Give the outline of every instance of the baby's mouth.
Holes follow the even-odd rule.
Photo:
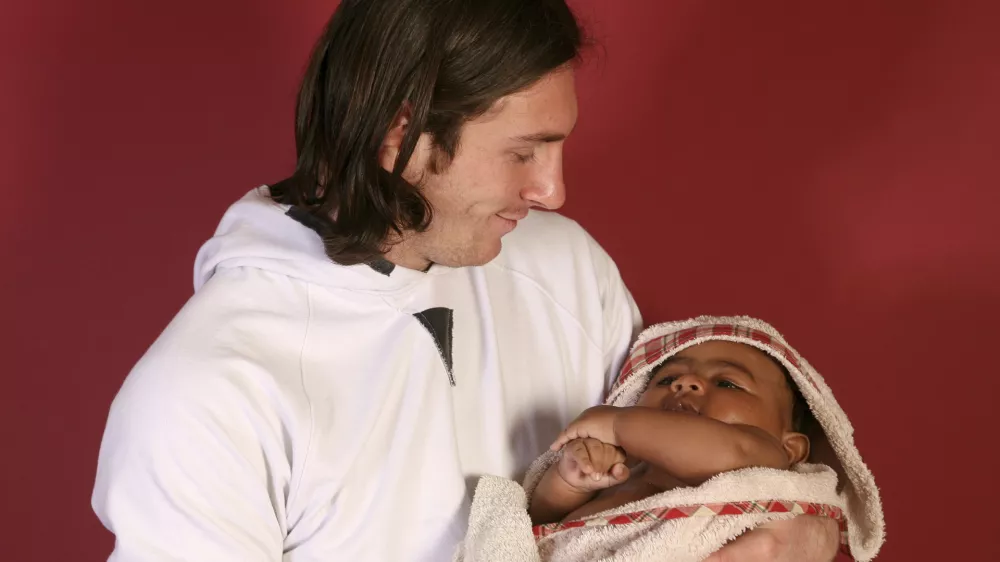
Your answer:
[[[685,403],[679,402],[674,402],[666,405],[665,410],[682,413],[686,413],[696,415],[700,415],[699,410],[693,405]]]

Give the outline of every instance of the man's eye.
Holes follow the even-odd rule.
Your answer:
[[[527,154],[518,153],[514,153],[514,156],[517,162],[522,163],[527,163],[533,161],[535,158],[535,154],[536,153],[532,152]]]
[[[717,382],[717,386],[723,388],[728,388],[732,389],[743,390],[741,387],[730,381],[725,379],[721,379]]]

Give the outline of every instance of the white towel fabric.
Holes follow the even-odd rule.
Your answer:
[[[698,487],[675,489],[577,521],[540,526],[533,529],[527,513],[528,499],[547,468],[559,457],[550,451],[538,459],[528,471],[523,488],[513,481],[496,477],[483,477],[476,488],[467,535],[454,560],[466,562],[573,562],[586,560],[692,562],[704,559],[735,537],[766,522],[806,514],[826,515],[842,521],[842,538],[854,559],[863,562],[873,559],[884,542],[884,519],[878,490],[853,441],[853,428],[821,376],[770,325],[750,317],[704,317],[652,326],[641,333],[606,402],[616,406],[633,406],[645,388],[653,369],[674,354],[708,340],[734,341],[754,346],[776,358],[789,370],[821,428],[812,436],[812,461],[825,464],[800,464],[790,471],[754,468],[721,474]]]
[[[842,506],[836,492],[837,474],[827,466],[801,464],[793,472],[758,468],[745,469],[721,474],[697,487],[675,489],[595,515],[579,522],[541,526],[533,533],[527,511],[527,497],[523,488],[511,480],[488,476],[480,479],[471,511],[469,533],[456,559],[465,562],[530,562],[635,561],[694,562],[702,560],[730,540],[763,523],[809,513],[842,516]],[[751,501],[746,498],[772,498],[764,501]]]

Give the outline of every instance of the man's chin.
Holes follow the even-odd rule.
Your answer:
[[[494,244],[484,245],[474,249],[470,249],[459,255],[448,256],[441,261],[434,262],[444,266],[455,268],[483,266],[491,262],[499,256],[502,246],[502,242],[498,239]]]
[[[501,252],[502,248],[502,240],[497,239],[493,245],[481,253],[477,265],[485,265],[491,262],[497,258]]]

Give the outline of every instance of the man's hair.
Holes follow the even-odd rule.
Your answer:
[[[462,124],[487,112],[500,98],[525,89],[549,73],[577,59],[583,42],[581,29],[564,0],[342,0],[315,47],[301,85],[296,108],[296,169],[292,177],[271,186],[274,201],[299,207],[313,216],[330,258],[345,265],[367,262],[383,254],[389,234],[409,230],[424,231],[431,221],[431,207],[416,187],[401,177],[422,133],[430,133],[435,151],[430,171],[442,172],[458,149]],[[405,106],[410,119],[392,172],[381,168],[378,156],[388,132]]]

